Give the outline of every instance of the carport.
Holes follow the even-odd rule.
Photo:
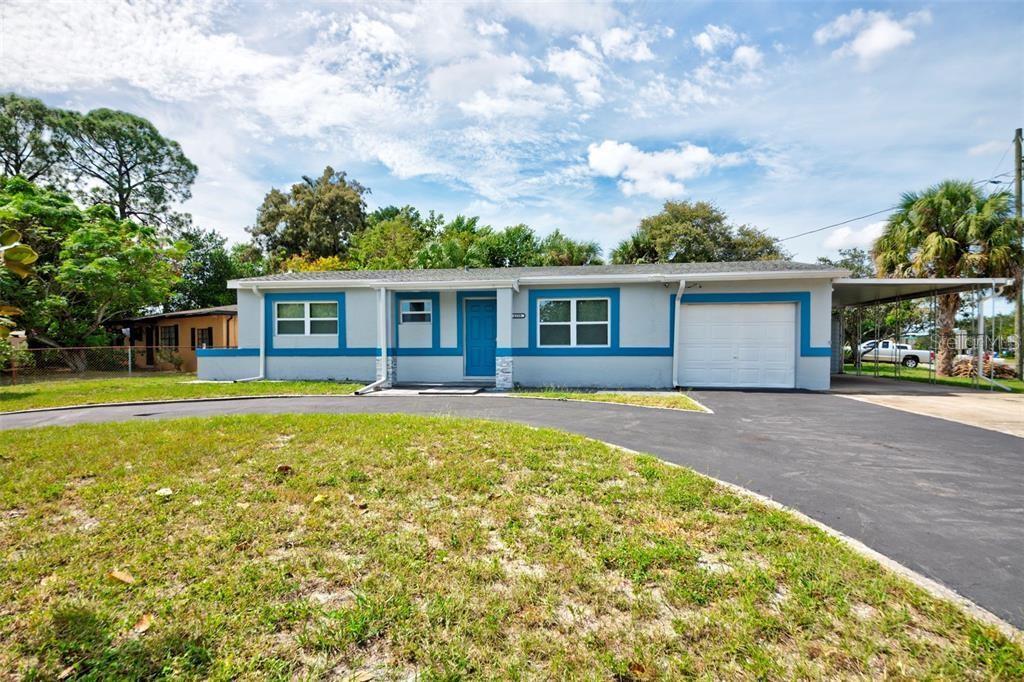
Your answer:
[[[832,374],[839,375],[848,373],[845,360],[847,342],[851,341],[853,373],[859,376],[890,376],[897,379],[912,373],[915,379],[922,380],[921,367],[926,371],[928,382],[936,381],[935,359],[940,351],[939,324],[940,314],[939,297],[945,294],[958,293],[974,304],[975,323],[971,331],[958,331],[954,336],[954,361],[969,360],[979,369],[972,378],[973,386],[1009,390],[996,377],[997,355],[1009,349],[1009,340],[997,337],[994,324],[996,300],[1005,287],[1012,284],[1013,279],[960,278],[884,279],[880,278],[842,278],[834,281],[832,300]],[[885,305],[917,302],[918,309],[913,316],[898,306],[888,315]],[[874,349],[862,355],[858,347],[866,340],[874,340],[877,344]],[[913,333],[911,316],[918,327],[926,329],[928,333]],[[899,361],[905,356],[906,365]]]

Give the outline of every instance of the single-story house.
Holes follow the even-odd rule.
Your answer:
[[[828,389],[832,362],[832,283],[850,273],[825,266],[785,261],[698,263],[473,269],[315,272],[284,273],[228,282],[238,295],[237,348],[198,350],[200,379],[346,379],[400,383],[445,383],[478,382],[496,385],[661,388],[678,386]]]
[[[192,372],[197,370],[196,350],[204,348],[223,348],[235,345],[238,333],[238,305],[226,305],[214,307],[148,315],[127,320],[117,326],[130,329],[130,339],[134,352],[134,365],[139,368],[162,369],[173,369],[180,363],[180,370]]]

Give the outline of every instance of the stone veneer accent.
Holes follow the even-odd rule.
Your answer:
[[[375,362],[376,370],[376,379],[386,378],[383,387],[390,387],[394,382],[397,368],[396,357],[388,355],[386,368],[382,367],[382,358],[378,355]]]
[[[505,390],[509,390],[513,388],[513,357],[509,356],[500,356],[496,358],[496,370],[495,385],[497,389]]]

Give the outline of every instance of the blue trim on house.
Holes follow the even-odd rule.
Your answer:
[[[495,299],[497,295],[496,290],[469,290],[467,291],[458,291],[456,295],[457,319],[457,343],[455,355],[464,355],[465,302],[466,298]]]
[[[267,356],[314,356],[359,355],[364,354],[347,352],[355,349],[346,349],[345,292],[326,292],[290,293],[269,293],[264,295],[264,342]],[[275,348],[273,344],[276,328],[276,303],[289,301],[327,301],[336,302],[338,306],[338,334],[336,346],[294,348]],[[375,355],[376,349],[372,349]]]
[[[427,348],[412,348],[404,350],[427,351],[435,351],[440,350],[440,339],[441,329],[439,293],[423,291],[419,292],[402,292],[393,292],[393,337],[395,346],[400,349],[401,305],[402,300],[426,299],[431,301],[431,346]],[[417,353],[431,356],[433,352]],[[403,353],[395,353],[400,356]]]
[[[561,356],[584,355],[617,355],[619,348],[620,336],[619,332],[620,322],[619,308],[620,300],[620,288],[575,288],[573,289],[530,289],[528,299],[528,320],[529,324],[527,349],[515,349],[516,355],[544,355]],[[538,303],[542,299],[575,298],[579,297],[600,298],[608,298],[610,302],[609,309],[609,347],[539,347],[537,341]]]
[[[814,347],[810,346],[811,326],[811,314],[810,309],[811,295],[809,291],[801,292],[765,292],[743,293],[685,293],[680,304],[747,303],[758,303],[791,302],[798,304],[800,319],[800,356],[805,357],[831,357],[831,347]]]
[[[196,353],[197,357],[248,357],[259,356],[259,348],[197,348]]]

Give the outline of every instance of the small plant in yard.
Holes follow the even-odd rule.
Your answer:
[[[688,470],[557,431],[478,421],[389,415],[233,417],[94,425],[0,432],[0,670],[13,677],[111,679],[295,679],[628,679],[881,678],[1020,679],[1024,674],[1024,652],[1019,645],[789,515],[745,499]]]

